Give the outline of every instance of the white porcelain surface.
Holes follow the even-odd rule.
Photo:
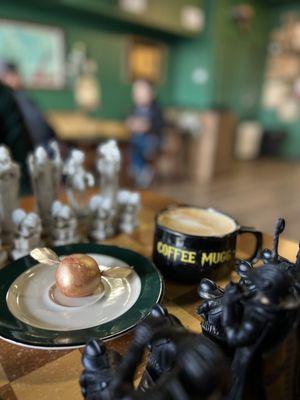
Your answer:
[[[7,296],[7,304],[10,311],[16,318],[32,326],[44,329],[62,331],[83,329],[106,323],[120,316],[130,309],[137,300],[139,296],[141,288],[140,277],[133,271],[129,278],[121,279],[102,278],[102,282],[104,287],[104,294],[96,293],[85,300],[75,300],[73,305],[69,303],[65,304],[65,296],[54,301],[49,294],[49,291],[55,283],[55,267],[38,264],[19,276],[10,287]],[[90,254],[101,266],[110,267],[115,265],[122,266],[128,265],[121,260],[109,256],[94,254]]]

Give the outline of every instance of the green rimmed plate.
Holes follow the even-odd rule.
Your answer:
[[[104,285],[106,289],[105,296],[98,301],[84,307],[80,307],[73,310],[61,308],[56,304],[49,302],[48,291],[52,284],[51,277],[54,273],[52,267],[39,265],[29,256],[24,257],[8,265],[0,271],[0,336],[4,339],[24,346],[54,349],[74,348],[84,346],[87,341],[92,338],[110,339],[120,335],[132,328],[148,314],[150,310],[161,298],[163,291],[163,281],[161,275],[152,263],[144,257],[130,250],[115,246],[95,244],[75,244],[53,248],[59,256],[75,253],[84,253],[94,256],[100,264],[108,266],[114,263],[133,266],[134,272],[128,279],[117,285],[106,281]],[[119,304],[116,298],[116,293],[121,294]]]

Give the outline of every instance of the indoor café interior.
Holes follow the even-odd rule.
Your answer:
[[[0,0],[0,400],[257,400],[295,400],[300,398],[300,2],[291,0]]]

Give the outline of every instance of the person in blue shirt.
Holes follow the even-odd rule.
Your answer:
[[[134,107],[127,120],[127,125],[132,133],[131,140],[131,174],[135,185],[140,188],[145,188],[149,186],[153,180],[154,174],[153,163],[159,152],[162,138],[164,123],[162,112],[155,96],[155,91],[153,85],[149,82],[145,80],[136,80],[133,85],[132,91]]]

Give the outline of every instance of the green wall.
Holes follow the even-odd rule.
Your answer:
[[[289,135],[283,154],[294,157],[300,156],[300,120],[291,125],[282,124],[274,114],[261,109],[260,101],[262,84],[264,77],[266,51],[269,38],[270,29],[277,24],[281,14],[288,9],[295,9],[295,5],[285,6],[271,6],[260,0],[247,0],[256,8],[253,23],[249,31],[240,31],[230,16],[231,7],[240,0],[192,0],[192,4],[201,4],[205,14],[205,28],[202,33],[189,38],[179,30],[175,29],[171,22],[162,27],[162,21],[151,22],[126,20],[123,16],[118,19],[116,15],[106,15],[100,3],[116,4],[116,0],[55,0],[39,3],[34,0],[2,0],[0,4],[0,18],[12,18],[56,25],[64,29],[66,37],[67,53],[73,43],[80,40],[87,44],[88,55],[96,60],[99,66],[99,74],[102,92],[102,107],[94,114],[108,118],[124,118],[131,106],[130,83],[126,81],[124,72],[126,47],[128,35],[133,34],[154,38],[164,43],[166,47],[167,66],[164,79],[158,89],[158,94],[162,105],[172,105],[202,109],[214,106],[220,106],[233,110],[239,118],[252,118],[259,117],[265,127],[287,128]],[[32,91],[31,95],[39,102],[44,109],[56,109],[73,110],[75,107],[72,90],[67,87],[60,91]],[[204,82],[195,82],[192,75],[199,69],[208,72],[208,79]],[[167,0],[169,7],[171,2],[176,10],[184,3],[190,3],[190,0]],[[157,18],[158,3],[165,7],[166,1],[153,1]],[[97,12],[91,14],[91,4]],[[160,25],[159,29],[154,29],[156,24]],[[175,12],[172,8],[169,17]]]
[[[210,107],[214,102],[214,82],[215,78],[214,74],[215,70],[213,54],[214,45],[213,40],[215,0],[202,0],[202,6],[205,16],[205,27],[203,32],[194,39],[178,40],[172,47],[170,54],[170,66],[169,70],[172,90],[172,98],[173,104],[182,107],[189,107],[203,109]],[[207,80],[197,83],[193,78],[193,74],[200,69],[207,72]]]
[[[126,79],[124,71],[125,67],[125,53],[129,34],[136,34],[153,37],[165,43],[167,50],[166,55],[168,59],[169,48],[174,38],[162,33],[155,33],[144,28],[139,28],[118,22],[99,17],[94,17],[89,14],[76,12],[47,5],[39,6],[33,3],[11,2],[4,0],[0,2],[0,18],[9,18],[55,25],[61,27],[65,32],[67,52],[69,51],[73,43],[77,41],[86,42],[88,55],[97,61],[99,68],[98,74],[101,82],[102,100],[102,107],[94,114],[108,118],[124,118],[131,106],[130,102],[131,94],[131,85]],[[72,89],[68,86],[63,90],[56,91],[44,90],[34,90],[29,93],[44,109],[58,109],[71,110],[75,108]],[[168,72],[166,71],[165,78],[158,90],[159,95],[163,104],[170,104],[170,98]]]
[[[266,110],[262,106],[259,114],[260,120],[264,127],[275,130],[281,130],[287,132],[288,136],[284,144],[282,151],[282,155],[291,158],[300,158],[300,114],[296,121],[290,123],[281,121],[277,114],[274,110]],[[271,18],[271,28],[272,30],[279,26],[281,22],[281,18],[284,13],[290,11],[295,11],[300,15],[300,7],[299,3],[297,4],[292,4],[288,6],[282,6],[276,7],[272,9]]]
[[[255,13],[251,26],[247,29],[240,29],[231,17],[230,12],[233,5],[240,2],[232,0],[222,0],[216,9],[215,20],[214,42],[216,43],[215,54],[215,100],[218,105],[228,107],[233,111],[241,118],[255,117],[259,108],[261,93],[261,86],[263,78],[267,43],[269,28],[269,9],[261,0],[254,0],[246,2],[253,5]]]

